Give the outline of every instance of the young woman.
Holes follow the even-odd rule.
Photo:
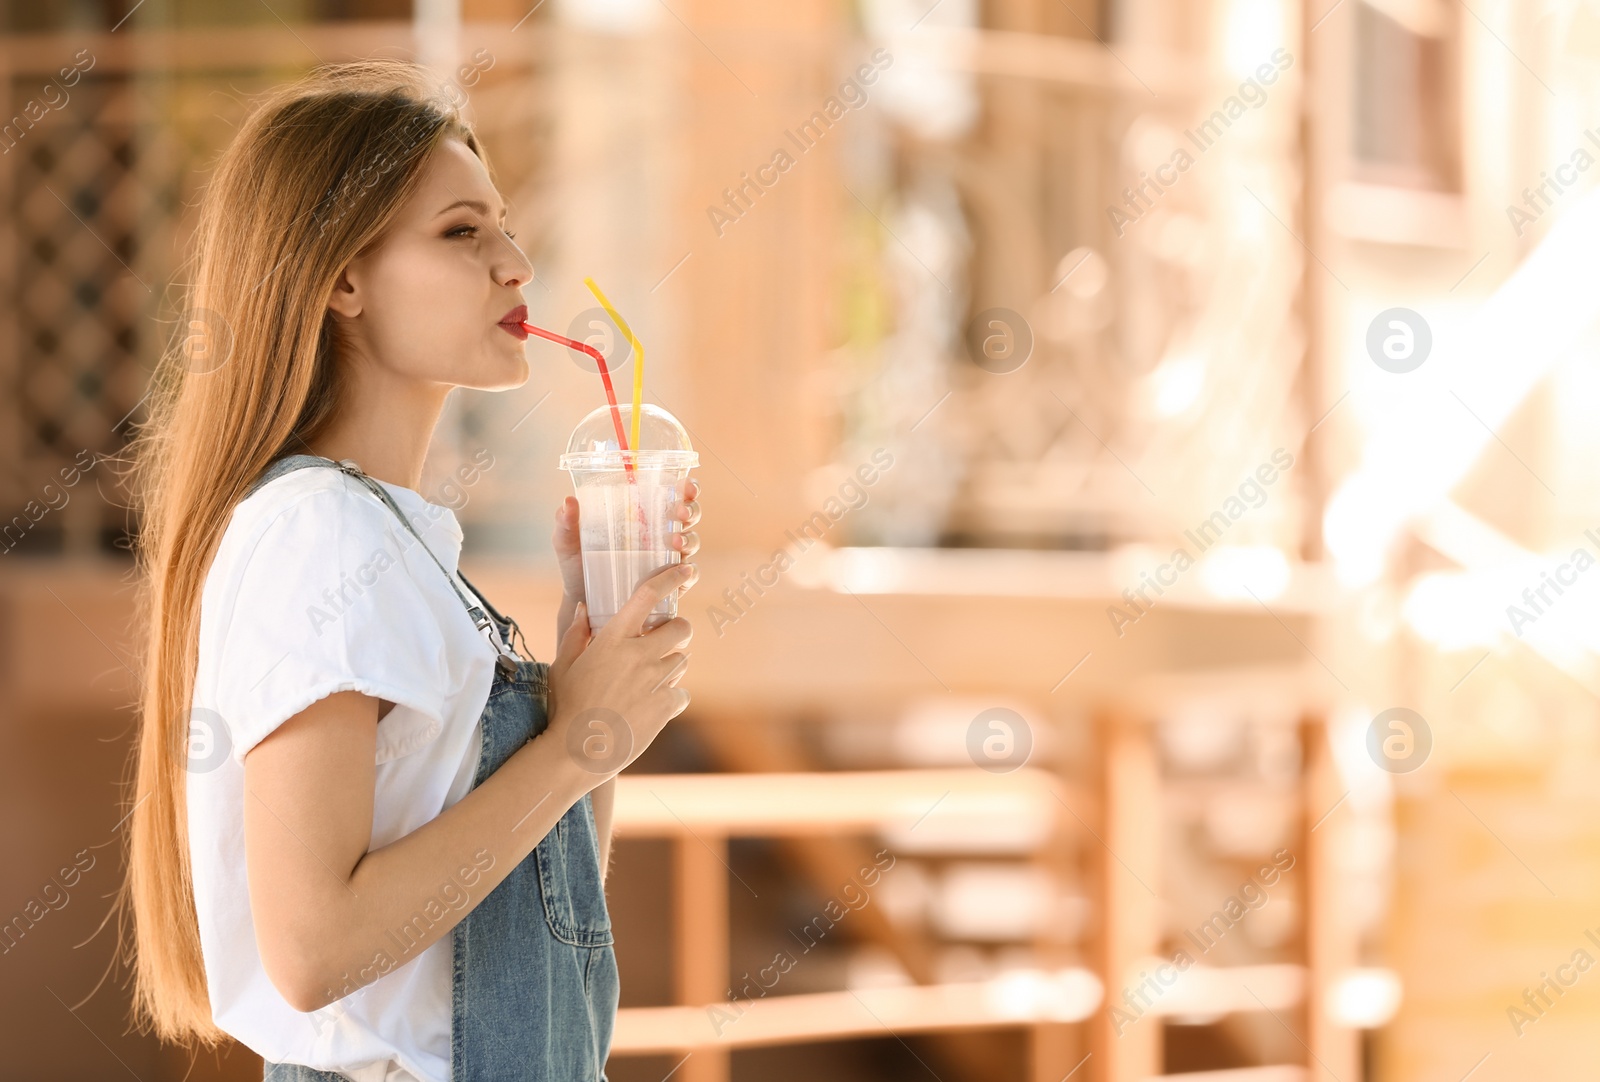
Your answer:
[[[692,629],[682,617],[642,632],[649,609],[696,578],[691,564],[673,565],[646,580],[615,619],[591,637],[584,609],[575,499],[563,502],[552,537],[566,591],[556,618],[558,654],[550,664],[518,656],[515,631],[456,569],[462,536],[453,512],[418,491],[428,443],[450,390],[516,388],[529,376],[522,341],[500,323],[517,318],[532,266],[502,227],[505,211],[478,140],[447,94],[413,65],[386,61],[330,66],[270,95],[241,127],[205,191],[193,259],[191,339],[162,360],[134,456],[147,635],[126,886],[140,1017],[163,1038],[212,1044],[229,1034],[264,1057],[267,1078],[411,1082],[602,1079],[619,993],[603,880],[609,854],[612,781],[689,702],[681,687]],[[698,486],[687,482],[675,512],[685,528],[699,521]],[[693,531],[674,542],[685,559],[699,547]],[[612,745],[599,760],[588,757],[597,734]]]

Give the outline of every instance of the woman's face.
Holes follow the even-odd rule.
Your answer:
[[[399,211],[379,247],[352,261],[341,275],[328,306],[340,320],[342,361],[377,371],[357,373],[358,378],[380,376],[490,390],[520,386],[529,376],[523,341],[497,324],[524,302],[520,290],[534,274],[529,261],[503,228],[506,210],[480,159],[457,137],[444,138],[425,166],[419,187]]]

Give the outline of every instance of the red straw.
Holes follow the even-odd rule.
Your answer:
[[[620,448],[625,452],[629,449],[625,430],[620,418],[619,408],[604,356],[599,350],[589,345],[538,327],[524,321],[521,325],[527,332],[558,343],[591,356],[597,363],[611,411]],[[631,482],[634,472],[634,465],[629,457],[624,456],[624,464]]]

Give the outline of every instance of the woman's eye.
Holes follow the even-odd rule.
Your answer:
[[[445,236],[453,236],[475,234],[479,228],[476,225],[465,225],[459,226],[447,232]]]

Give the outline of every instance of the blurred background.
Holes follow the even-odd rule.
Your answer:
[[[120,875],[121,775],[132,738],[131,516],[113,461],[140,419],[152,360],[183,326],[180,275],[197,194],[254,96],[320,63],[380,54],[421,59],[464,94],[538,278],[524,290],[533,322],[597,342],[630,384],[633,362],[581,282],[593,275],[646,344],[645,396],[685,422],[702,457],[702,580],[683,602],[695,626],[690,707],[620,781],[610,898],[624,989],[609,1077],[617,1082],[837,1079],[1250,1082],[1576,1078],[1591,1075],[1600,1011],[1600,811],[1599,406],[1594,255],[1600,242],[1600,4],[1592,0],[539,0],[52,0],[5,4],[0,70],[0,1078],[259,1079],[260,1059],[241,1045],[195,1056],[137,1034],[107,912]],[[593,371],[535,338],[526,387],[453,396],[431,455],[423,495],[455,508],[468,535],[462,566],[549,659],[558,586],[548,544],[567,433],[602,398]],[[466,486],[449,478],[485,451],[493,463]]]

